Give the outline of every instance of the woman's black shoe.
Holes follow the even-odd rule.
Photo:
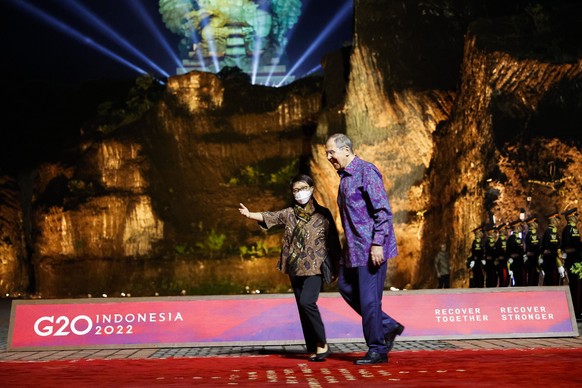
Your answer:
[[[329,346],[325,346],[327,347],[327,350],[326,351],[321,353],[317,353],[311,356],[308,360],[312,362],[320,362],[325,361],[328,356],[329,356],[331,352],[330,351]]]

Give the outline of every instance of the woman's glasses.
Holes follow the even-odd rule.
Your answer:
[[[295,194],[300,192],[303,191],[309,190],[312,187],[310,186],[302,186],[304,187],[296,188],[292,189],[292,193]]]

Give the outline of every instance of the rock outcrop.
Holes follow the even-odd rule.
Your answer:
[[[184,266],[184,258],[238,256],[240,246],[247,244],[245,237],[260,233],[259,229],[251,233],[236,209],[241,201],[254,208],[268,209],[284,206],[286,197],[277,192],[299,168],[297,157],[309,158],[309,133],[313,131],[320,106],[321,93],[317,80],[298,83],[284,90],[264,88],[260,90],[236,78],[225,80],[214,74],[194,72],[171,78],[168,83],[166,97],[141,120],[117,132],[87,140],[79,146],[79,157],[73,165],[45,164],[38,169],[35,188],[36,198],[33,204],[33,264],[36,293],[44,297],[131,293],[135,295],[151,295],[157,292],[174,293],[198,287],[188,270],[175,274],[173,268]]]
[[[472,229],[495,219],[498,223],[516,220],[522,207],[529,214],[541,215],[577,206],[580,193],[580,108],[574,97],[580,95],[581,46],[571,42],[570,33],[582,30],[580,20],[572,16],[578,8],[558,3],[555,8],[525,7],[516,14],[504,17],[502,8],[496,10],[499,16],[489,19],[491,11],[477,2],[467,2],[464,7],[449,1],[426,3],[356,1],[355,45],[350,56],[350,69],[344,105],[329,107],[323,113],[317,133],[321,143],[328,134],[345,129],[328,125],[334,111],[341,111],[345,119],[332,121],[344,124],[346,133],[353,139],[359,156],[377,165],[383,174],[393,210],[400,255],[391,262],[387,283],[398,288],[426,288],[435,284],[433,258],[441,242],[447,242],[452,256],[452,284],[457,287],[468,286],[469,278],[466,263],[472,240]],[[327,191],[324,197],[332,199],[339,181],[328,178],[334,173],[322,154],[321,145],[314,144],[312,169]],[[547,162],[555,168],[552,178],[542,172],[543,182],[536,181]],[[558,115],[549,129],[540,127],[540,122],[550,123],[549,112]],[[457,93],[453,86],[457,81],[460,86]],[[453,42],[464,42],[462,49]],[[422,48],[415,58],[413,50]],[[461,78],[454,76],[459,69]]]
[[[0,292],[2,296],[6,295],[15,297],[25,293],[29,288],[29,270],[26,244],[24,239],[25,233],[25,227],[20,198],[21,192],[17,186],[17,182],[12,178],[8,176],[0,176]]]
[[[423,240],[423,265],[431,266],[431,252],[438,250],[439,238],[449,243],[452,254],[453,286],[467,286],[466,262],[473,236],[471,231],[479,225],[516,221],[522,208],[529,215],[537,216],[543,229],[548,225],[544,215],[578,206],[582,176],[582,159],[579,130],[571,126],[572,117],[563,117],[564,110],[580,105],[573,100],[555,100],[554,95],[580,95],[579,85],[582,78],[582,63],[580,47],[565,46],[558,57],[535,54],[529,50],[529,43],[535,40],[539,49],[550,48],[556,43],[554,29],[540,31],[534,25],[510,36],[509,31],[516,18],[501,18],[494,22],[484,21],[474,23],[468,31],[465,45],[460,94],[450,118],[435,138],[435,149],[426,192],[431,200],[426,213]],[[420,284],[431,284],[430,274],[425,273]],[[562,21],[565,9],[552,16]],[[540,128],[541,123],[551,121],[551,128]],[[580,112],[574,109],[572,113],[580,118]],[[443,231],[435,237],[431,231]],[[548,173],[552,164],[556,168]]]

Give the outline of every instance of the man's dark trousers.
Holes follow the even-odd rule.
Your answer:
[[[339,292],[347,303],[362,317],[363,334],[370,351],[385,355],[388,351],[384,337],[398,326],[398,323],[392,318],[382,311],[382,301],[383,289],[386,276],[387,262],[384,263],[378,267],[374,266],[370,263],[368,266],[349,268],[341,266],[338,283]]]

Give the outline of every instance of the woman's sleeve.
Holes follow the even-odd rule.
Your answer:
[[[264,221],[258,223],[262,228],[269,229],[273,227],[281,225],[285,225],[285,222],[288,217],[289,211],[293,209],[288,208],[282,210],[270,212],[260,212],[263,216]]]

